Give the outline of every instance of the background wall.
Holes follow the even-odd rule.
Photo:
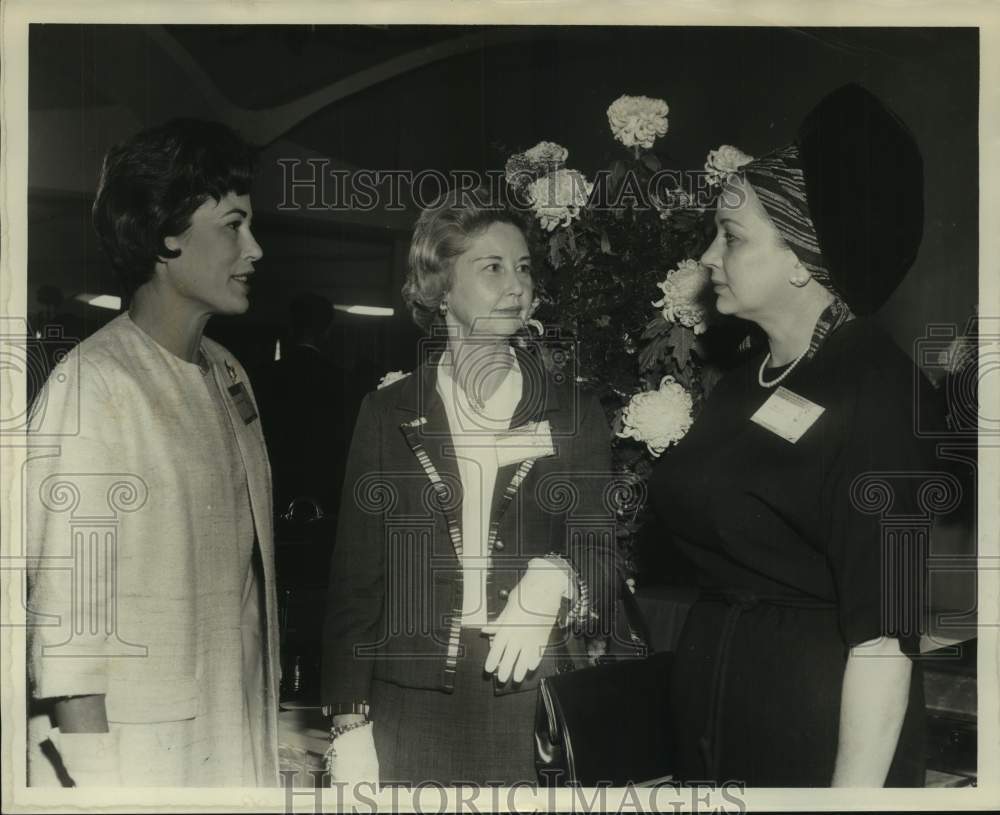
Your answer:
[[[607,126],[605,108],[622,93],[663,97],[670,106],[670,133],[656,145],[667,167],[700,167],[708,150],[726,142],[758,155],[789,142],[800,119],[823,94],[846,81],[860,81],[885,100],[913,129],[925,155],[927,228],[915,268],[879,315],[899,343],[909,350],[930,323],[965,323],[977,301],[978,201],[978,35],[974,29],[595,28],[540,27],[502,28],[339,26],[34,26],[30,34],[29,313],[56,317],[84,336],[114,315],[68,301],[53,306],[53,293],[112,292],[114,286],[89,226],[89,210],[102,155],[110,144],[149,124],[177,115],[215,116],[237,122],[248,135],[265,132],[267,145],[255,198],[256,232],[265,252],[250,313],[237,319],[213,321],[209,332],[225,336],[251,365],[272,351],[291,295],[308,287],[336,301],[396,307],[393,319],[345,318],[343,336],[362,340],[349,353],[367,354],[375,368],[410,368],[415,336],[399,300],[408,233],[417,212],[277,211],[283,193],[278,158],[325,156],[340,168],[500,170],[509,153],[547,138],[570,148],[570,165],[591,174],[621,153]],[[288,109],[311,93],[322,97],[306,116]]]

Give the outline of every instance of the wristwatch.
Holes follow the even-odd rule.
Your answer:
[[[330,717],[337,715],[344,715],[355,714],[362,715],[367,719],[369,718],[370,704],[364,701],[346,703],[342,702],[325,705],[322,708],[324,716]]]

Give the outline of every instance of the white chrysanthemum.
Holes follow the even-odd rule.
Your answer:
[[[636,393],[622,412],[623,428],[617,435],[623,438],[631,438],[644,443],[651,454],[656,458],[669,446],[676,443],[686,434],[692,423],[693,402],[690,394],[670,376],[665,376],[661,381],[659,390]]]
[[[664,136],[668,130],[668,121],[667,116],[669,109],[665,101],[644,96],[631,96],[623,95],[612,103],[606,112],[614,137],[626,147],[640,146],[646,148],[651,148],[656,138]]]
[[[393,383],[410,375],[410,372],[404,372],[400,370],[398,371],[391,371],[386,373],[379,382],[377,388],[381,389],[390,385]]]
[[[528,199],[544,229],[551,232],[558,226],[567,226],[571,221],[579,216],[580,211],[586,204],[592,190],[592,184],[579,172],[575,170],[561,169],[536,180],[528,186]]]
[[[505,167],[505,176],[508,183],[519,191],[523,191],[530,183],[545,174],[562,168],[568,156],[568,150],[555,142],[542,141],[523,153],[516,153],[507,160]]]
[[[550,168],[554,166],[557,168],[562,167],[568,157],[568,149],[556,143],[547,141],[542,141],[524,153],[525,158],[530,162],[537,165]]]
[[[695,334],[702,334],[706,329],[706,310],[699,300],[709,280],[708,270],[696,260],[687,259],[680,262],[677,269],[669,271],[665,280],[656,285],[664,295],[660,300],[651,302],[654,307],[662,309],[662,314],[665,320],[680,324],[693,330]]]
[[[753,157],[745,153],[735,146],[723,144],[718,148],[709,152],[704,166],[708,177],[709,183],[713,185],[720,185],[727,179],[729,175],[737,171],[744,165],[753,161]]]

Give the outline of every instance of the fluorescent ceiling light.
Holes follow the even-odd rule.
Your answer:
[[[349,305],[335,304],[334,309],[352,314],[367,316],[386,317],[390,317],[394,315],[394,308],[357,305]]]
[[[105,294],[98,294],[82,293],[78,295],[73,299],[95,307],[121,311],[121,298],[117,296]]]

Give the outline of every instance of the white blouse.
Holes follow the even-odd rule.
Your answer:
[[[487,544],[493,495],[499,466],[495,436],[510,429],[511,420],[522,395],[523,379],[516,357],[511,347],[512,365],[502,383],[480,407],[475,406],[461,386],[453,378],[451,365],[438,365],[437,390],[443,401],[454,445],[463,493],[461,527],[462,534],[463,600],[462,626],[480,628],[487,624],[486,577],[490,564],[487,557]]]

